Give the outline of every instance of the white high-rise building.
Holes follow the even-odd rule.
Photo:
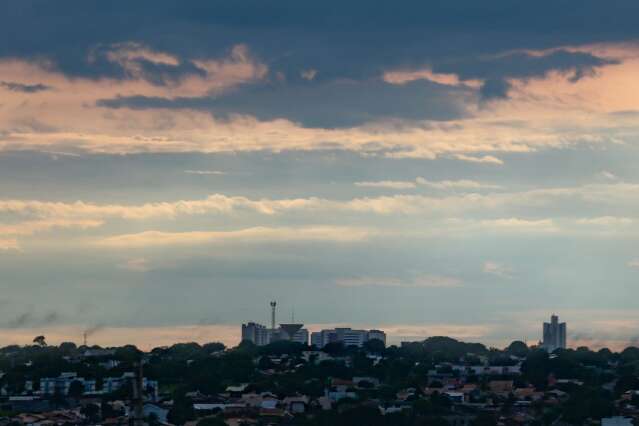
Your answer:
[[[386,344],[386,336],[384,332],[379,330],[356,330],[349,328],[336,328],[334,329],[327,329],[311,333],[311,344],[321,348],[330,343],[335,343],[340,342],[347,346],[353,346],[362,347],[365,342],[376,338]]]
[[[557,315],[551,315],[551,323],[545,322],[543,324],[543,336],[542,347],[549,352],[552,352],[557,349],[564,349],[567,347],[566,340],[567,327],[565,322],[559,324],[559,319]]]
[[[256,345],[261,346],[265,345],[269,343],[271,339],[271,335],[270,330],[263,325],[254,322],[250,322],[246,324],[242,324],[242,341],[246,340],[251,342]]]
[[[301,329],[295,333],[291,339],[292,341],[306,345],[310,344],[309,343],[309,333],[307,329],[303,328]]]

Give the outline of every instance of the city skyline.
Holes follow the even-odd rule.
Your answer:
[[[260,346],[282,340],[289,340],[299,343],[321,347],[327,343],[341,341],[347,346],[351,344],[361,346],[366,340],[379,339],[387,346],[396,346],[409,342],[418,342],[431,337],[451,337],[467,343],[479,343],[499,349],[507,346],[514,341],[521,341],[532,347],[538,347],[552,352],[556,349],[576,348],[586,346],[595,350],[606,348],[619,351],[636,344],[632,341],[610,345],[608,341],[599,341],[585,340],[577,333],[573,339],[567,332],[566,322],[558,323],[559,317],[553,312],[550,323],[543,322],[539,336],[516,338],[510,340],[494,341],[483,339],[479,336],[459,334],[454,330],[443,330],[436,327],[431,330],[441,330],[441,333],[424,333],[412,335],[389,328],[376,329],[364,326],[356,327],[352,324],[344,323],[335,324],[271,323],[276,325],[266,326],[258,321],[249,320],[239,325],[225,325],[221,334],[216,326],[183,327],[181,335],[165,331],[159,337],[152,335],[141,344],[125,332],[114,340],[95,335],[104,333],[111,327],[103,326],[82,331],[82,341],[76,341],[76,336],[61,338],[55,334],[52,340],[46,339],[55,345],[68,341],[84,345],[115,346],[126,344],[134,344],[145,350],[149,350],[155,347],[168,346],[178,343],[205,343],[216,340],[232,348],[245,340]],[[273,300],[271,304],[271,322],[276,320]],[[31,343],[31,335],[24,335],[25,341],[13,343]],[[336,339],[328,336],[336,333],[340,335]],[[288,329],[293,330],[294,334],[287,333]],[[342,333],[347,333],[350,337],[344,337]]]
[[[80,340],[87,329],[89,342],[137,343],[146,348],[175,341],[238,340],[241,323],[271,324],[264,301],[277,300],[286,322],[292,313],[312,330],[341,326],[383,330],[391,343],[441,334],[502,347],[512,340],[539,341],[541,324],[554,311],[568,324],[569,345],[622,348],[639,342],[639,167],[639,30],[635,20],[639,5],[631,0],[574,3],[545,0],[518,4],[470,1],[385,3],[324,1],[320,3],[201,0],[89,1],[5,0],[0,11],[0,135],[0,345],[29,343],[35,335],[46,335],[51,341]]]

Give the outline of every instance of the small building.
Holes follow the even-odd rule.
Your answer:
[[[294,397],[288,397],[284,398],[283,403],[284,407],[292,414],[302,414],[306,412],[309,402],[309,398],[306,396],[296,396]]]
[[[68,395],[72,382],[79,382],[83,387],[83,393],[96,393],[96,380],[86,380],[82,377],[78,377],[77,373],[73,372],[65,372],[60,374],[60,376],[53,378],[42,378],[40,381],[40,392],[44,395]]]

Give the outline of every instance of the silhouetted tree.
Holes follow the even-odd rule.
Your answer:
[[[47,346],[45,336],[41,335],[40,336],[36,336],[33,340],[33,343],[39,346],[43,347]]]
[[[73,398],[77,398],[81,397],[84,393],[84,387],[83,383],[78,380],[73,380],[70,384],[68,392],[68,396]]]

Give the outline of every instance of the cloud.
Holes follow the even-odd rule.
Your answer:
[[[125,80],[142,81],[164,89],[164,93],[171,93],[175,96],[194,96],[217,93],[239,84],[262,79],[267,75],[267,66],[254,59],[246,45],[240,44],[234,45],[227,54],[226,58],[211,58],[183,59],[174,54],[162,51],[155,50],[141,43],[127,42],[95,46],[89,53],[88,64],[97,64],[107,62],[118,67],[121,74],[115,76],[120,76]],[[149,94],[162,92],[153,89]],[[137,87],[141,89],[145,86],[138,83]]]
[[[504,100],[508,98],[512,85],[511,81],[515,80],[524,81],[533,77],[538,79],[543,78],[551,72],[567,75],[570,82],[575,82],[588,75],[593,75],[596,68],[618,63],[612,59],[600,58],[588,52],[583,52],[555,49],[547,52],[513,52],[480,58],[470,57],[441,63],[421,69],[410,71],[389,71],[384,74],[384,80],[390,83],[402,85],[414,81],[423,79],[447,86],[473,88],[478,89],[479,102],[485,102],[495,100]]]
[[[508,98],[508,94],[510,89],[511,89],[511,85],[508,81],[500,79],[488,79],[483,84],[480,89],[480,93],[482,101],[488,101],[496,99],[504,99]]]
[[[98,5],[76,3],[60,6],[60,15],[53,15],[44,4],[27,8],[18,1],[10,0],[0,21],[0,27],[8,34],[16,33],[41,17],[38,27],[18,42],[1,47],[0,56],[45,57],[57,68],[74,77],[87,75],[101,77],[117,75],[118,70],[106,67],[98,72],[87,68],[86,54],[94,45],[105,42],[124,43],[133,40],[170,50],[172,55],[196,57],[210,51],[218,52],[239,38],[254,47],[261,55],[270,57],[279,72],[289,77],[311,68],[333,78],[365,78],[381,69],[402,67],[412,69],[445,62],[446,69],[435,68],[436,73],[455,71],[485,76],[487,68],[503,69],[504,74],[540,74],[553,67],[563,70],[593,66],[592,59],[558,53],[535,57],[522,56],[521,50],[557,46],[561,44],[582,45],[588,43],[637,39],[638,33],[631,19],[639,10],[630,0],[621,1],[613,8],[591,0],[580,6],[580,26],[566,26],[574,14],[574,7],[543,1],[518,8],[508,4],[479,5],[468,0],[457,1],[452,4],[423,3],[411,0],[400,10],[389,5],[371,5],[360,0],[345,4],[333,1],[311,6],[290,1],[268,5],[251,0],[241,6],[217,1],[198,1],[195,6],[176,5],[168,0],[144,1],[132,8],[119,0],[108,10]],[[60,35],[54,30],[80,20],[87,23]],[[385,46],[387,54],[382,57],[373,54],[378,46]],[[368,43],[362,43],[362,34],[367,36]],[[540,33],[554,36],[540,38]],[[554,16],[547,16],[551,8]],[[317,37],[320,32],[328,36]],[[443,47],[441,40],[448,40]]]
[[[123,42],[103,45],[97,57],[120,69],[129,62],[145,64],[139,73],[127,70],[122,78],[71,78],[49,63],[15,59],[0,59],[0,74],[19,84],[44,84],[57,90],[32,93],[7,92],[0,113],[0,126],[5,129],[0,137],[0,150],[28,150],[123,154],[142,153],[228,152],[338,149],[393,158],[451,158],[475,163],[502,164],[501,153],[530,153],[549,148],[567,148],[579,144],[606,144],[633,140],[639,133],[631,117],[611,113],[639,109],[632,78],[639,68],[639,61],[632,58],[633,47],[582,47],[581,53],[600,54],[622,62],[601,64],[597,72],[574,81],[564,72],[549,72],[539,76],[510,81],[509,100],[476,107],[478,95],[475,88],[446,86],[423,78],[400,85],[386,82],[379,75],[362,80],[320,78],[282,82],[244,45],[235,45],[216,53],[217,57],[189,58],[138,43],[135,48]],[[169,65],[174,58],[194,69],[179,71],[155,70]]]
[[[468,115],[464,103],[472,94],[462,89],[448,88],[425,81],[416,81],[400,85],[389,84],[380,79],[361,81],[345,80],[317,82],[313,84],[299,83],[280,84],[276,83],[246,85],[240,90],[227,91],[214,96],[205,95],[197,97],[173,97],[132,95],[98,99],[96,105],[103,108],[140,110],[187,110],[208,111],[217,117],[226,119],[246,115],[265,121],[282,119],[300,124],[304,127],[333,129],[355,127],[366,123],[394,119],[443,121],[463,118]],[[303,102],[302,99],[312,99],[312,102]]]
[[[639,58],[636,1],[621,0],[613,6],[592,0],[580,3],[578,24],[574,24],[575,6],[567,2],[481,3],[475,1],[429,2],[410,0],[401,6],[362,1],[318,3],[198,0],[185,4],[168,0],[91,2],[75,0],[61,4],[7,0],[0,18],[0,35],[12,43],[0,43],[0,144],[3,184],[1,246],[35,248],[29,258],[3,253],[5,276],[15,278],[15,296],[37,292],[43,283],[66,274],[47,303],[69,304],[97,293],[106,314],[119,320],[137,308],[136,291],[122,304],[111,286],[101,287],[116,266],[145,269],[147,252],[124,256],[89,244],[125,236],[145,247],[166,247],[162,256],[183,258],[205,247],[229,254],[229,262],[215,266],[195,258],[185,285],[207,282],[238,294],[249,288],[227,285],[239,263],[247,286],[254,280],[276,281],[297,274],[310,282],[329,269],[332,276],[358,276],[360,266],[380,263],[370,275],[394,276],[389,267],[442,265],[440,256],[452,258],[463,268],[464,257],[488,249],[483,260],[541,252],[532,267],[555,281],[574,269],[570,255],[543,271],[552,254],[537,249],[548,242],[559,251],[577,247],[576,256],[592,258],[591,248],[609,254],[577,271],[584,288],[597,292],[598,269],[625,297],[619,303],[636,298],[622,268],[639,233],[637,185],[633,162],[638,138]],[[335,245],[295,243],[289,259],[251,243],[286,241],[308,225],[343,228],[364,227],[375,236],[353,246],[346,262]],[[397,297],[405,320],[420,320],[419,314],[439,315],[440,299],[411,315],[410,300]],[[170,270],[153,284],[159,299],[172,300]],[[231,170],[253,170],[241,179],[209,179],[226,163]],[[199,302],[185,299],[189,312],[169,309],[158,321],[182,321]],[[259,225],[273,232],[238,236],[233,234]],[[543,294],[543,285],[523,282],[534,297]],[[380,191],[352,188],[353,181],[387,189]],[[467,288],[467,292],[495,299],[490,291]],[[335,316],[340,306],[308,314]],[[119,272],[125,283],[143,277]],[[382,308],[372,306],[365,315],[379,316]],[[624,179],[595,174],[608,169]],[[416,278],[407,276],[399,284],[415,284]],[[458,272],[483,275],[480,261],[475,271]],[[211,246],[182,247],[190,241]],[[591,296],[574,303],[594,303]],[[602,185],[580,185],[590,179]],[[502,311],[487,304],[484,311]],[[217,158],[209,163],[200,153]]]
[[[392,181],[388,180],[380,181],[370,181],[356,182],[355,185],[359,187],[382,188],[403,190],[404,189],[412,189],[417,188],[418,185],[440,190],[465,190],[500,189],[502,186],[487,184],[467,179],[455,180],[431,181],[421,177],[417,177],[414,181]]]
[[[416,187],[416,185],[414,182],[406,181],[364,181],[362,182],[355,182],[355,186],[362,187],[376,188],[397,189],[412,189]]]
[[[343,287],[391,287],[414,288],[453,288],[462,286],[462,281],[455,277],[424,274],[426,275],[420,275],[407,279],[392,277],[374,277],[366,276],[351,278],[342,278],[335,281],[337,285]]]
[[[457,74],[451,73],[434,73],[430,67],[418,70],[406,70],[388,71],[383,74],[384,81],[393,84],[405,84],[409,82],[422,79],[443,85],[454,86],[466,86],[476,88],[481,87],[482,82],[478,80],[472,80],[462,81]]]
[[[280,199],[253,199],[241,196],[229,196],[222,194],[214,194],[202,199],[169,201],[130,205],[118,204],[97,204],[80,201],[67,203],[30,200],[0,199],[0,213],[18,214],[52,220],[23,226],[60,226],[93,227],[101,225],[97,221],[107,218],[121,218],[131,220],[140,220],[154,218],[174,218],[181,215],[229,214],[236,212],[247,211],[267,215],[301,212],[346,212],[384,215],[397,214],[427,214],[433,216],[442,215],[453,218],[465,213],[478,212],[502,212],[510,210],[529,213],[531,208],[548,210],[548,214],[556,212],[563,203],[586,206],[593,212],[607,210],[611,206],[622,209],[635,208],[639,185],[626,183],[592,184],[570,187],[556,187],[533,189],[516,192],[458,193],[435,196],[400,194],[388,196],[354,198],[345,200],[335,200],[316,197]],[[477,188],[477,182],[460,180],[432,182],[428,181],[427,185],[439,188]],[[523,225],[527,222],[534,222],[538,225],[553,225],[540,219],[509,219],[497,218],[502,226]],[[579,224],[612,222],[611,217],[578,218]],[[629,224],[629,218],[616,218],[615,222]],[[480,187],[489,187],[480,183]]]
[[[636,222],[632,218],[622,217],[604,216],[599,217],[587,218],[578,219],[576,222],[580,225],[589,225],[609,227],[614,226],[626,226],[631,225]]]
[[[256,227],[232,231],[202,231],[180,232],[147,231],[135,234],[126,234],[108,237],[96,242],[98,246],[110,248],[140,248],[158,246],[183,246],[205,244],[219,244],[235,242],[244,244],[251,243],[291,242],[300,241],[320,241],[341,243],[362,241],[373,235],[373,231],[362,228],[332,227],[325,226],[289,228],[284,227],[278,228]]]
[[[639,258],[637,259],[630,260],[627,264],[629,268],[639,269]]]
[[[39,233],[50,231],[54,229],[74,229],[85,230],[102,226],[104,222],[102,220],[86,219],[75,219],[54,218],[42,220],[19,222],[12,224],[4,224],[0,223],[0,235],[6,236],[17,236],[21,237],[30,236]],[[19,241],[14,238],[2,238],[0,241],[0,251],[22,251]]]
[[[75,221],[75,218],[103,218],[114,217],[135,220],[147,219],[157,217],[171,218],[180,215],[225,214],[244,209],[268,215],[275,214],[282,211],[310,208],[314,205],[319,205],[326,202],[316,198],[271,200],[267,199],[255,200],[244,197],[231,197],[220,194],[214,194],[204,199],[198,200],[181,200],[169,202],[146,203],[139,205],[105,204],[96,204],[79,201],[70,203],[56,202],[48,202],[36,200],[0,200],[0,213],[9,213],[35,216],[45,218],[60,218],[65,219],[74,218],[74,220],[61,220],[37,222],[33,226],[65,226],[82,225],[87,227],[100,225],[94,221]]]
[[[598,175],[605,179],[610,181],[614,181],[618,180],[618,177],[614,174],[611,172],[607,171],[603,170],[605,171],[601,171]]]
[[[491,274],[502,278],[513,279],[513,272],[512,268],[504,264],[492,261],[486,261],[483,265],[482,269],[484,273]]]
[[[18,239],[8,238],[10,239],[5,238],[1,238],[0,241],[0,251],[4,252],[11,251],[21,251],[19,244],[17,240]]]
[[[461,189],[474,190],[489,189],[493,190],[503,188],[499,185],[497,185],[482,183],[477,181],[464,179],[457,180],[430,181],[418,176],[415,181],[420,185],[443,190],[452,189],[456,190]]]
[[[511,218],[488,219],[462,219],[458,218],[442,219],[437,222],[437,226],[428,227],[422,230],[414,229],[407,234],[406,237],[419,237],[423,238],[434,237],[461,237],[476,236],[487,233],[492,236],[501,235],[549,235],[558,234],[562,232],[570,232],[570,228],[566,226],[565,228],[551,219],[543,219],[533,220],[510,217]]]
[[[121,269],[137,272],[147,272],[151,269],[148,260],[144,258],[135,258],[127,260],[127,261],[117,266]]]
[[[462,154],[455,154],[454,158],[459,160],[473,163],[488,164],[493,164],[502,165],[503,161],[495,156],[487,155],[478,157]]]
[[[226,172],[215,170],[186,170],[183,172],[187,174],[202,175],[224,175],[227,173]]]
[[[12,82],[0,81],[0,87],[4,88],[8,90],[16,92],[29,93],[34,93],[42,91],[52,89],[48,86],[43,84],[24,84]]]
[[[75,219],[73,220],[57,218],[55,219],[21,222],[14,224],[0,224],[0,234],[21,236],[32,235],[36,233],[48,231],[55,228],[75,228],[83,230],[99,227],[103,225],[103,221],[99,220],[85,219]]]

